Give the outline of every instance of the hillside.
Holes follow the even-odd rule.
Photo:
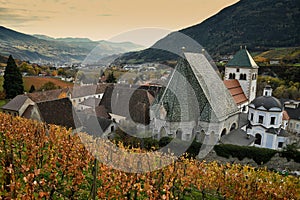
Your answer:
[[[246,45],[250,51],[264,51],[274,47],[296,47],[300,46],[300,25],[299,21],[300,17],[300,4],[299,0],[260,0],[256,1],[250,0],[241,0],[241,1],[222,10],[218,13],[199,24],[180,30],[179,32],[190,37],[203,46],[213,57],[217,57],[219,55],[232,54],[238,50],[241,45]],[[150,57],[149,51],[152,53],[156,50],[148,50],[133,53],[125,54],[125,56],[118,59],[119,62],[126,62],[133,59],[138,60],[142,58],[146,60]],[[153,47],[159,46],[163,43],[171,45],[179,41],[177,32],[175,32],[158,41]],[[155,60],[165,60],[164,55],[159,55]]]
[[[298,48],[281,48],[271,49],[267,51],[263,52],[259,54],[254,57],[255,61],[260,62],[268,62],[273,60],[274,61],[280,61],[278,62],[284,65],[294,65],[299,66],[300,64],[300,47],[296,47]]]
[[[175,162],[160,169],[141,173],[128,173],[112,168],[125,162],[127,170],[136,168],[139,162],[143,168],[151,169],[150,163],[157,165],[165,162],[164,157],[157,152],[146,156],[135,159],[127,156],[125,148],[119,143],[119,149],[124,150],[121,154],[112,150],[110,142],[97,137],[97,145],[88,142],[95,142],[92,137],[81,133],[73,134],[72,130],[53,125],[47,125],[35,121],[0,113],[0,177],[0,191],[2,199],[97,199],[118,199],[299,199],[299,177],[284,176],[277,173],[257,168],[235,164],[222,165],[215,162],[208,163],[182,157]],[[103,160],[97,162],[92,156],[88,149],[92,151],[96,150],[103,155],[98,157]],[[142,153],[141,149],[135,149],[135,154]],[[108,159],[109,164],[105,164],[104,159]],[[83,146],[82,141],[87,142]]]
[[[41,35],[37,35],[33,36],[25,34],[0,26],[0,44],[1,42],[0,51],[2,56],[7,56],[11,54],[16,58],[22,60],[27,60],[31,62],[46,63],[51,62],[55,63],[76,62],[82,62],[92,51],[92,56],[89,61],[92,62],[96,62],[103,57],[135,50],[139,50],[143,48],[139,45],[131,43],[115,43],[104,41],[92,41],[86,38],[59,38],[57,39],[46,36]]]
[[[31,86],[33,85],[37,91],[38,90],[42,87],[42,86],[48,82],[51,82],[55,84],[55,86],[62,88],[69,87],[73,87],[73,83],[66,82],[56,78],[48,77],[23,77],[23,82],[25,91],[29,91]]]

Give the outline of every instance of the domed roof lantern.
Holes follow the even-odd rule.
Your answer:
[[[272,96],[272,87],[270,85],[266,85],[263,92],[263,96]]]

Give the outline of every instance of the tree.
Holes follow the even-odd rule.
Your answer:
[[[106,82],[109,83],[116,83],[116,79],[113,73],[113,72],[109,74],[107,79]]]
[[[31,85],[29,92],[30,93],[31,93],[35,91],[35,89],[34,85]]]
[[[22,77],[21,73],[16,64],[15,61],[11,55],[10,55],[8,59],[4,74],[4,82],[3,87],[6,94],[6,98],[9,99],[13,98],[18,95],[24,93],[24,89]]]
[[[59,89],[60,87],[55,85],[53,82],[49,81],[48,82],[41,86],[40,90],[43,91],[50,90]]]

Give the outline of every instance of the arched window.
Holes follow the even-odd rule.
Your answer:
[[[262,138],[261,134],[256,133],[258,134],[255,135],[256,141],[255,139],[255,144],[260,145],[261,145]]]
[[[236,123],[233,123],[231,126],[230,131],[232,131],[232,130],[236,129],[237,126]]]
[[[167,135],[165,127],[162,127],[160,130],[160,137],[166,137]]]
[[[221,137],[225,136],[227,131],[226,130],[225,128],[222,130]]]
[[[238,79],[243,80],[243,74],[240,74],[240,78]]]
[[[179,128],[176,132],[176,138],[181,139],[182,139],[182,130]]]
[[[247,79],[247,75],[245,74],[240,74],[240,80],[246,80]]]
[[[229,74],[229,79],[232,79],[233,75],[232,77],[232,73]]]
[[[201,130],[200,134],[198,131],[196,140],[201,143],[203,143],[205,137],[205,133],[204,130]]]
[[[236,77],[236,74],[234,72],[233,74],[233,79],[237,78]]]

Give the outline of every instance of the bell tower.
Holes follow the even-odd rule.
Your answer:
[[[224,79],[227,80],[234,79],[238,80],[242,88],[244,93],[248,99],[249,103],[250,102],[256,98],[256,86],[257,82],[258,66],[255,62],[246,48],[241,46],[240,50],[239,50],[227,64],[225,67],[225,75]]]

